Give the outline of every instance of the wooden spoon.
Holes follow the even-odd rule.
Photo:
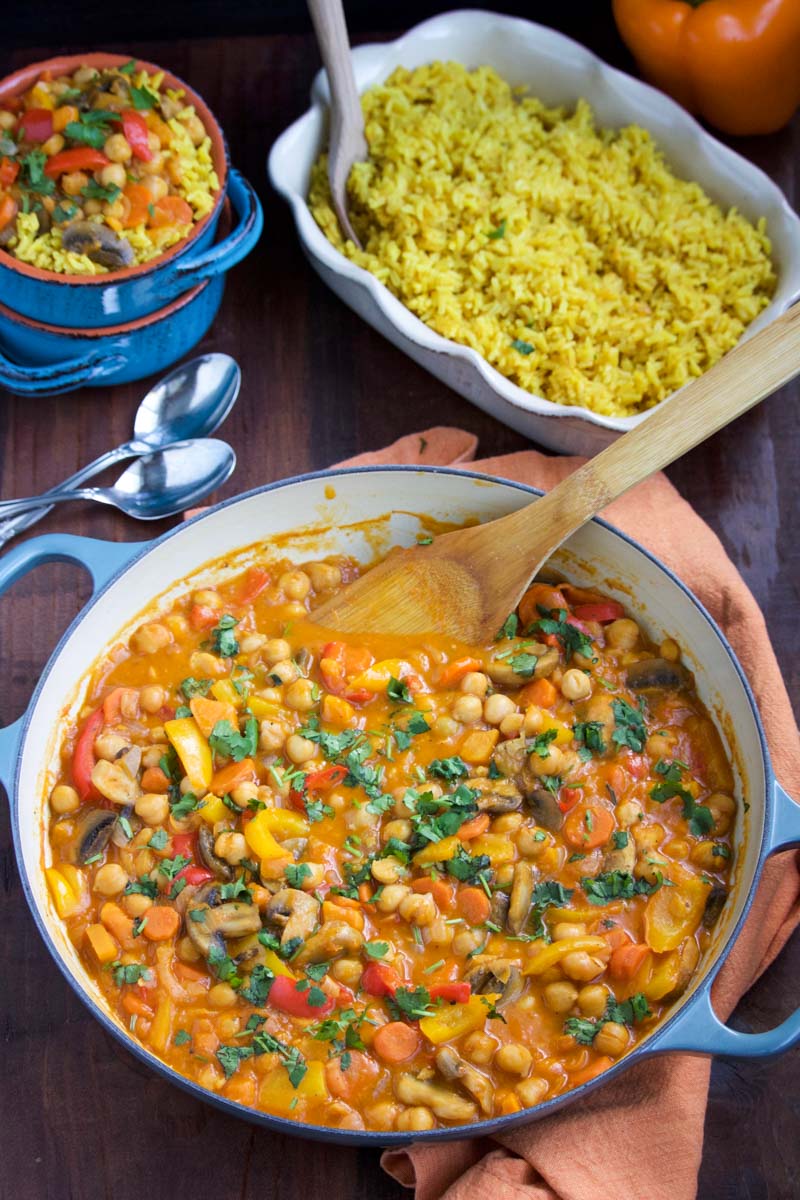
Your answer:
[[[308,5],[323,62],[327,73],[331,97],[331,122],[328,158],[328,175],[334,209],[344,236],[361,249],[361,244],[350,222],[347,209],[346,185],[353,163],[367,160],[368,148],[364,133],[364,121],[353,70],[346,24],[341,0],[308,0]]]
[[[501,519],[437,536],[431,545],[393,550],[387,558],[313,612],[314,621],[344,632],[380,632],[400,635],[444,631],[474,645],[492,639],[550,555],[579,527],[632,487],[680,457],[800,372],[800,303],[768,326],[729,352],[715,366],[658,407],[643,422],[594,457],[541,498]]]

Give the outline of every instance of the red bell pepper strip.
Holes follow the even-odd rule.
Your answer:
[[[90,778],[96,762],[94,742],[104,725],[104,714],[101,706],[88,719],[76,742],[72,763],[72,776],[81,800],[98,799],[98,794]]]
[[[471,992],[471,985],[466,981],[455,981],[447,983],[430,988],[430,995],[433,1000],[441,999],[448,1002],[462,1004],[470,1000]]]
[[[601,623],[608,623],[624,617],[624,607],[617,602],[609,600],[601,603],[589,603],[576,606],[573,611],[576,618],[583,621],[591,621]]]
[[[8,188],[15,180],[19,171],[19,163],[14,160],[4,156],[0,161],[0,186]]]
[[[294,807],[300,811],[305,811],[305,795],[311,791],[328,791],[342,782],[348,773],[347,767],[339,765],[329,765],[328,767],[308,773],[305,777],[303,790],[291,789],[290,794],[290,801]]]
[[[50,110],[39,108],[30,108],[21,115],[18,122],[18,128],[26,140],[41,143],[47,141],[53,134],[53,115]]]
[[[216,625],[221,615],[219,610],[210,606],[205,605],[193,604],[189,613],[189,621],[193,629],[198,630],[206,629]]]
[[[566,787],[562,787],[559,792],[557,804],[561,811],[565,813],[571,810],[581,797],[582,793],[581,789]]]
[[[150,147],[148,139],[149,130],[144,117],[137,111],[130,109],[121,111],[122,128],[123,133],[130,146],[134,157],[142,161],[150,161],[154,155]]]
[[[186,858],[193,860],[195,856],[197,837],[196,833],[174,834],[171,840],[173,851],[175,856],[180,855]]]
[[[320,663],[320,669],[326,689],[334,695],[342,696],[353,704],[362,704],[373,698],[373,694],[366,689],[348,689],[348,678],[367,670],[374,660],[370,651],[364,647],[352,646],[343,642],[329,642],[323,648]]]
[[[394,997],[398,989],[402,984],[402,980],[396,971],[387,964],[374,962],[367,965],[361,977],[361,988],[370,995],[377,997],[389,996]]]
[[[44,172],[48,177],[55,178],[65,173],[81,170],[93,171],[109,165],[110,161],[106,155],[100,151],[87,146],[77,147],[62,151],[49,158],[44,168]]]
[[[191,885],[196,886],[214,879],[213,873],[207,869],[196,865],[187,865],[178,872],[175,877],[177,879],[185,880],[187,885]]]
[[[317,1018],[328,1014],[334,1009],[334,999],[312,983],[306,986],[307,981],[298,981],[285,976],[276,976],[271,984],[267,1003],[279,1010],[294,1016],[308,1018]],[[323,1003],[313,1003],[319,999],[320,994],[324,996]]]
[[[236,599],[236,605],[241,606],[246,606],[252,603],[262,591],[266,588],[270,581],[270,574],[261,568],[251,567],[248,571],[244,581]]]

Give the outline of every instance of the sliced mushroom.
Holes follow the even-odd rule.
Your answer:
[[[200,827],[198,835],[198,848],[200,857],[205,865],[218,879],[230,882],[234,879],[234,871],[231,865],[217,856],[214,849],[215,838],[210,828],[205,824]]]
[[[132,776],[126,768],[125,762],[121,761],[110,762],[101,758],[95,764],[92,770],[91,777],[92,784],[104,797],[121,806],[129,806],[135,803],[141,792],[138,780]]]
[[[307,940],[317,924],[320,907],[319,901],[312,895],[295,888],[281,888],[269,901],[266,912],[268,920],[282,927],[281,943],[284,945],[296,939]]]
[[[564,823],[565,815],[560,808],[556,796],[546,788],[536,787],[525,794],[524,801],[525,808],[534,819],[537,825],[551,831],[558,831]]]
[[[304,853],[308,843],[308,839],[303,837],[296,837],[294,838],[287,838],[281,842],[282,848],[292,854],[295,860],[299,859]]]
[[[128,774],[132,778],[137,778],[141,767],[142,757],[142,748],[136,745],[128,745],[116,755],[114,762],[120,765]]]
[[[526,765],[527,757],[527,749],[524,737],[501,742],[496,748],[493,757],[496,766],[503,776],[512,779],[520,775]]]
[[[456,1082],[477,1101],[484,1115],[490,1115],[494,1108],[494,1087],[485,1075],[469,1064],[450,1046],[442,1046],[435,1054],[436,1065],[443,1077]]]
[[[712,885],[708,896],[706,900],[702,921],[703,926],[708,929],[712,928],[718,919],[726,902],[728,894],[727,889],[721,884],[715,881]]]
[[[498,814],[510,812],[519,809],[522,803],[522,794],[516,784],[510,779],[469,778],[465,784],[476,793],[476,802],[479,810],[491,814]]]
[[[326,922],[317,933],[309,936],[292,961],[300,966],[310,963],[324,962],[343,955],[354,956],[360,953],[364,943],[363,933],[344,922],[335,920]]]
[[[677,952],[678,958],[678,972],[675,982],[669,992],[658,998],[660,1003],[670,1003],[683,994],[693,976],[699,960],[700,954],[699,946],[693,937],[689,937]]]
[[[301,647],[294,656],[294,661],[302,674],[307,675],[313,663],[313,657],[310,651],[306,647]]]
[[[689,673],[680,664],[668,661],[662,658],[653,658],[639,661],[628,666],[626,674],[626,683],[633,691],[662,690],[681,690],[689,685]]]
[[[12,221],[5,226],[0,233],[0,248],[4,248],[8,246],[13,239],[17,236],[16,222]]]
[[[471,985],[474,994],[500,993],[500,998],[495,1004],[499,1010],[518,999],[524,989],[524,982],[518,966],[510,960],[501,958],[493,958],[489,956],[479,956],[474,967],[464,977]]]
[[[108,809],[93,808],[88,810],[78,819],[69,847],[70,857],[74,863],[85,864],[88,859],[100,854],[105,850],[117,821],[116,813]]]
[[[507,687],[521,687],[532,680],[548,676],[558,664],[559,654],[557,649],[544,644],[510,640],[499,643],[496,653],[504,656],[490,659],[485,670],[494,683]],[[517,655],[531,655],[537,659],[533,671],[522,674],[515,670],[512,664]]]
[[[636,846],[631,835],[628,833],[626,845],[609,850],[603,857],[601,869],[603,873],[618,871],[629,873],[633,871],[636,860]]]
[[[502,929],[505,925],[509,907],[509,894],[499,889],[493,892],[490,907],[490,920]]]
[[[119,814],[119,818],[111,832],[111,840],[118,848],[124,848],[128,846],[131,838],[121,824],[123,817],[130,828],[130,835],[135,836],[143,826],[142,820],[136,815],[132,806],[125,806]]]
[[[204,957],[208,958],[213,947],[225,954],[225,938],[238,938],[261,930],[261,918],[257,906],[236,901],[222,901],[218,883],[209,883],[198,889],[186,911],[186,928],[192,942]]]
[[[395,1095],[400,1102],[412,1106],[423,1105],[429,1107],[439,1119],[462,1122],[474,1120],[478,1114],[476,1105],[460,1096],[451,1089],[429,1081],[419,1079],[411,1074],[405,1073],[395,1078],[394,1085]]]
[[[130,242],[120,237],[107,225],[96,222],[79,220],[68,224],[62,232],[62,246],[66,251],[86,255],[92,261],[113,270],[131,265],[134,260],[134,253]]]
[[[506,925],[513,934],[519,934],[523,931],[528,919],[532,903],[534,880],[534,871],[532,866],[523,860],[515,865]]]

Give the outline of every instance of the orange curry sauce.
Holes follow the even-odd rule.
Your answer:
[[[185,1077],[238,1103],[300,1121],[354,1129],[418,1131],[519,1111],[591,1079],[631,1050],[693,978],[725,898],[732,864],[733,776],[718,734],[671,639],[655,647],[616,601],[570,586],[535,583],[492,644],[468,648],[440,635],[411,639],[341,636],[310,623],[307,610],[357,572],[352,562],[264,562],[216,590],[195,591],[146,623],[96,667],[80,722],[63,737],[60,777],[50,795],[51,896],[88,970],[132,1036]]]

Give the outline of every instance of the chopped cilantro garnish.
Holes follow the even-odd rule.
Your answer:
[[[656,762],[655,771],[663,777],[664,782],[655,785],[650,792],[651,798],[661,804],[672,798],[680,798],[683,806],[682,816],[688,821],[690,831],[694,836],[701,837],[713,830],[714,821],[712,812],[708,807],[697,803],[691,792],[682,785],[682,776],[686,766],[677,760],[669,762],[663,759]]]
[[[497,240],[502,238],[505,236],[506,228],[506,219],[504,218],[497,227],[487,233],[487,237],[492,240]]]
[[[515,638],[519,623],[519,616],[514,612],[512,612],[498,631],[495,636],[496,641]]]
[[[389,950],[389,943],[382,941],[374,941],[365,943],[364,950],[368,957],[375,959],[381,959],[385,957]]]
[[[158,103],[158,97],[146,87],[137,87],[131,84],[130,91],[132,105],[135,110],[146,110],[153,109]]]
[[[210,679],[197,679],[193,677],[187,677],[182,682],[179,689],[188,700],[197,695],[206,696],[212,685],[213,681]]]
[[[443,759],[435,759],[428,765],[428,774],[447,781],[454,781],[469,774],[469,768],[458,755]]]
[[[391,675],[387,688],[387,695],[389,699],[397,703],[408,704],[413,704],[413,698],[407,685],[400,680]]]
[[[558,735],[558,730],[555,728],[551,728],[537,735],[526,743],[526,749],[528,754],[536,754],[539,758],[548,759],[550,752],[550,744],[555,740]]]
[[[161,828],[154,831],[147,844],[150,848],[157,850],[163,850],[169,839],[165,829]]]
[[[590,752],[589,757],[593,753],[601,755],[605,752],[607,748],[603,739],[604,726],[602,722],[579,722],[573,726],[573,735],[576,741],[583,744],[584,748]]]
[[[246,720],[244,734],[235,729],[229,720],[221,720],[216,722],[209,738],[209,744],[215,752],[239,762],[246,758],[255,755],[258,744],[258,724],[255,718],[251,716]]]
[[[618,746],[626,746],[639,753],[643,750],[647,737],[647,731],[641,711],[632,707],[625,699],[615,698],[611,703],[615,721],[615,727],[610,739]]]
[[[471,856],[460,843],[457,849],[456,854],[445,862],[445,868],[447,873],[462,882],[473,884],[482,882],[481,875],[490,868],[490,859],[488,855]]]
[[[123,963],[113,963],[111,967],[115,983],[119,988],[126,984],[130,985],[135,984],[141,980],[147,981],[152,978],[149,968],[139,963],[121,964]]]
[[[637,878],[628,872],[614,871],[599,874],[593,877],[582,877],[581,885],[590,903],[596,905],[604,905],[614,899],[627,899],[637,895],[650,895],[661,887],[663,881],[660,876],[653,885],[643,878]]]
[[[555,636],[561,644],[564,650],[566,661],[570,660],[574,653],[578,653],[593,660],[594,656],[591,638],[567,619],[567,611],[563,609],[548,609],[539,605],[540,618],[532,624],[531,631],[539,629],[542,633]]]
[[[511,344],[513,348],[523,355],[526,356],[530,355],[534,349],[533,345],[528,342],[521,339],[514,339]]]
[[[225,614],[220,619],[218,623],[211,632],[211,646],[214,653],[221,657],[232,657],[239,653],[239,644],[234,635],[233,630],[239,621],[230,614]]]
[[[291,863],[286,866],[284,873],[287,883],[291,888],[300,889],[305,879],[309,878],[312,873],[311,867],[307,863],[295,864]]]

